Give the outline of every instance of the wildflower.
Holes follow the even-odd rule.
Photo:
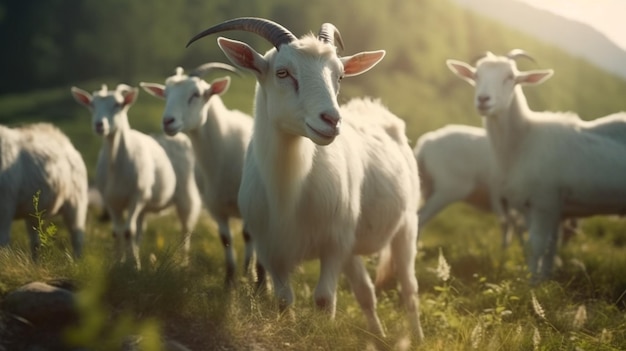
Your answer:
[[[439,254],[437,270],[436,271],[437,277],[443,281],[445,281],[449,280],[450,276],[450,266],[446,260],[442,252],[441,248],[439,248]]]
[[[480,323],[478,323],[473,329],[471,333],[471,344],[473,349],[478,349],[483,337],[483,329]]]
[[[533,332],[533,339],[532,337],[533,342],[534,350],[539,350],[539,346],[541,341],[541,336],[539,330],[535,327],[533,327],[534,331]]]
[[[536,314],[543,319],[546,319],[544,310],[538,301],[534,292],[531,292],[531,299],[533,308]]]
[[[587,314],[585,305],[580,305],[578,308],[573,321],[573,327],[576,329],[580,329],[585,323],[587,319]]]

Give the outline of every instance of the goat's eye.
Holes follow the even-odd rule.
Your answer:
[[[195,92],[189,97],[188,102],[189,103],[191,103],[194,98],[198,98],[200,97],[200,93],[199,92]]]
[[[289,76],[289,72],[285,69],[280,69],[276,71],[276,76],[279,78],[285,78]]]
[[[343,80],[344,76],[342,75],[338,77],[338,82],[341,82]]]

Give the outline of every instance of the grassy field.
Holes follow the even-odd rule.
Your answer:
[[[278,316],[272,296],[257,295],[241,270],[239,284],[230,293],[224,290],[224,255],[214,224],[205,212],[192,238],[192,258],[190,268],[181,268],[179,227],[173,214],[150,217],[142,245],[142,271],[134,272],[112,264],[111,224],[98,222],[99,209],[92,209],[89,214],[84,260],[74,263],[69,257],[70,248],[67,232],[57,217],[51,220],[60,228],[38,265],[29,260],[27,236],[21,223],[14,224],[10,249],[0,250],[0,300],[9,291],[27,282],[69,277],[78,287],[84,322],[81,327],[68,332],[68,340],[92,350],[119,350],[119,343],[128,334],[140,334],[148,341],[160,336],[176,340],[193,350],[359,350],[367,348],[369,339],[364,318],[345,281],[339,286],[337,318],[333,323],[315,311],[312,297],[318,274],[317,262],[307,263],[292,276],[296,296],[295,317]],[[501,251],[499,227],[494,217],[458,203],[441,213],[426,227],[418,241],[419,255],[416,264],[425,340],[421,350],[625,350],[626,344],[626,220],[619,218],[592,218],[582,221],[579,233],[559,250],[559,260],[553,280],[533,288],[528,285],[523,248],[515,241],[507,251]],[[0,123],[7,124],[45,120],[53,122],[66,132],[82,153],[92,178],[100,139],[89,132],[89,113],[72,100],[67,86],[52,90],[0,97]],[[388,336],[382,343],[391,349],[410,350],[419,348],[408,344],[404,314],[396,291],[392,290],[379,295],[378,313]],[[137,104],[129,112],[131,125],[143,131],[158,132],[163,102],[142,93]],[[226,99],[228,104],[250,113],[253,85],[250,77],[235,79]],[[242,261],[243,239],[236,228],[235,243]],[[78,86],[90,92],[99,87],[99,83],[87,82]],[[370,258],[367,265],[373,271],[377,259]],[[412,139],[419,134],[415,126],[409,132]],[[157,350],[146,341],[144,350]],[[435,115],[428,120],[444,123]],[[423,124],[418,118],[408,124]]]
[[[231,293],[223,290],[223,251],[213,223],[205,213],[194,234],[191,266],[185,269],[178,264],[180,254],[178,228],[174,214],[150,217],[142,246],[143,271],[137,272],[114,265],[111,259],[113,244],[108,223],[99,223],[96,218],[98,211],[94,209],[90,214],[84,260],[74,263],[69,259],[70,245],[62,223],[39,264],[30,262],[26,234],[19,223],[14,227],[11,248],[0,252],[0,296],[19,285],[35,280],[71,278],[81,289],[79,294],[84,322],[83,327],[68,333],[76,343],[105,350],[112,350],[128,334],[159,335],[176,340],[194,350],[356,350],[368,347],[365,321],[346,283],[342,281],[338,293],[337,319],[332,323],[315,311],[312,301],[318,270],[315,262],[305,264],[292,278],[296,295],[295,318],[278,315],[271,296],[255,295],[251,285],[240,270],[239,284]],[[428,225],[419,242],[419,257],[416,263],[423,323],[426,339],[420,350],[623,350],[626,346],[626,298],[626,256],[625,221],[617,218],[594,218],[583,221],[580,232],[560,250],[560,264],[553,280],[534,288],[528,287],[521,246],[516,242],[504,253],[500,248],[500,237],[493,217],[459,203],[447,209]],[[406,323],[396,290],[390,290],[379,297],[378,312],[389,337],[383,342],[391,349],[416,349],[407,344]],[[234,241],[242,258],[242,238],[238,234]],[[374,269],[375,257],[367,261],[370,268]]]

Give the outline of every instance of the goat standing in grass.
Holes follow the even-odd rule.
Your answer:
[[[457,60],[448,60],[447,65],[455,74],[475,87],[475,105],[478,112],[483,116],[495,159],[497,180],[502,194],[509,205],[523,212],[529,229],[530,253],[528,263],[533,282],[538,282],[550,276],[556,251],[558,227],[563,218],[626,213],[626,114],[617,114],[589,122],[582,121],[577,115],[548,112],[535,112],[529,108],[521,86],[540,84],[552,76],[553,70],[518,71],[514,58],[528,55],[520,50],[516,50],[503,57],[488,53],[476,63],[476,67]]]
[[[218,224],[219,234],[225,251],[226,269],[226,283],[230,285],[234,284],[236,262],[229,222],[231,217],[241,217],[237,200],[240,185],[245,153],[252,133],[252,118],[240,111],[228,109],[219,96],[227,91],[230,83],[230,77],[217,78],[209,84],[200,77],[214,70],[219,69],[236,72],[235,68],[229,65],[218,63],[206,63],[193,70],[187,75],[183,73],[183,69],[178,67],[174,75],[166,79],[165,85],[154,83],[140,83],[143,89],[152,95],[166,100],[162,123],[163,130],[168,136],[183,132],[189,136],[201,172],[199,182],[201,186],[204,204]],[[253,255],[253,249],[249,234],[244,230],[244,238],[246,246],[244,269],[247,273]],[[261,267],[257,265],[257,276],[261,285],[264,281],[264,273]]]
[[[243,218],[249,228],[259,260],[271,277],[282,310],[293,304],[294,296],[289,280],[293,269],[304,260],[320,259],[320,279],[314,293],[316,306],[334,318],[336,307],[336,291],[340,272],[345,273],[373,334],[384,335],[376,310],[374,287],[360,255],[375,254],[386,248],[391,251],[379,263],[378,275],[396,274],[415,338],[421,340],[423,335],[419,319],[415,266],[418,217],[419,182],[416,162],[405,134],[405,124],[377,101],[366,99],[356,99],[343,106],[338,105],[337,96],[341,79],[366,72],[383,58],[385,51],[365,52],[345,57],[337,56],[337,49],[344,47],[339,33],[332,24],[324,24],[317,36],[307,35],[299,39],[278,23],[259,18],[238,18],[214,26],[193,37],[190,43],[209,34],[231,30],[245,30],[259,35],[274,45],[264,56],[244,43],[220,37],[217,44],[234,65],[255,75],[257,79],[255,99],[254,131],[246,156],[239,198]]]
[[[58,213],[62,215],[65,224],[70,234],[74,257],[82,256],[82,250],[88,203],[88,189],[87,170],[81,155],[74,147],[66,135],[53,125],[46,123],[37,123],[11,128],[0,125],[0,193],[2,197],[0,201],[0,246],[8,246],[10,239],[10,231],[13,219],[24,219],[30,239],[33,258],[37,260],[37,254],[41,241],[37,231],[38,223],[34,216],[33,197],[40,191],[38,211],[45,211],[44,215],[48,218]]]
[[[184,265],[188,263],[191,233],[197,222],[201,207],[201,203],[195,179],[195,163],[189,139],[183,135],[175,137],[152,137],[131,128],[128,121],[127,111],[136,100],[139,90],[120,83],[116,90],[109,91],[106,86],[92,94],[75,87],[70,90],[77,102],[86,107],[92,112],[92,126],[95,133],[103,137],[103,144],[99,154],[96,170],[96,183],[113,223],[113,235],[116,241],[116,255],[121,260],[128,260],[140,269],[139,248],[144,222],[144,217],[147,212],[158,212],[171,205],[175,205],[182,228],[184,255]]]
[[[521,225],[512,211],[505,211],[502,205],[498,190],[494,181],[494,162],[491,155],[489,141],[483,128],[461,125],[448,125],[439,129],[423,134],[418,140],[415,146],[414,151],[418,164],[424,202],[419,211],[420,230],[438,213],[447,206],[458,201],[463,201],[479,209],[494,212],[500,222],[502,238],[502,247],[506,248],[510,241],[511,231],[521,240],[522,230]]]

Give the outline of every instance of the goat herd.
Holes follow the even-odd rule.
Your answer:
[[[131,128],[126,114],[138,96],[138,89],[120,83],[113,91],[104,86],[91,94],[74,86],[70,91],[77,102],[91,110],[93,131],[104,139],[97,162],[96,183],[111,219],[117,258],[131,262],[139,269],[139,246],[146,214],[174,204],[180,222],[186,257],[203,202],[217,223],[226,258],[226,284],[234,282],[235,264],[229,218],[243,218],[247,268],[256,253],[260,279],[268,273],[281,309],[293,304],[294,295],[288,278],[302,260],[320,259],[320,278],[314,293],[316,307],[335,315],[338,278],[344,272],[373,334],[384,335],[376,310],[375,289],[360,255],[379,254],[375,285],[397,279],[414,338],[423,339],[419,316],[415,263],[418,231],[441,209],[453,201],[478,199],[502,218],[503,233],[508,232],[513,212],[520,213],[529,232],[528,266],[534,283],[550,277],[560,223],[563,219],[599,214],[622,214],[626,208],[626,144],[621,140],[626,133],[626,114],[617,114],[587,122],[574,115],[530,111],[520,85],[541,84],[553,74],[552,70],[518,71],[515,58],[529,55],[517,49],[502,57],[488,53],[473,65],[450,59],[446,64],[455,74],[475,87],[475,106],[485,121],[485,129],[453,125],[422,135],[413,151],[406,136],[404,122],[374,99],[355,99],[340,107],[337,100],[341,79],[365,73],[383,59],[385,51],[361,52],[351,56],[339,56],[344,44],[338,31],[332,24],[323,24],[317,36],[295,37],[289,30],[270,20],[247,17],[230,20],[206,29],[188,42],[219,32],[241,30],[257,34],[275,46],[262,55],[245,43],[220,37],[217,44],[234,66],[255,75],[254,118],[226,107],[219,96],[229,89],[229,76],[206,82],[201,76],[213,70],[237,71],[230,64],[207,63],[186,74],[181,67],[162,84],[140,83],[143,90],[166,101],[161,125],[166,135],[152,137]],[[87,174],[84,162],[67,137],[50,124],[43,123],[14,128],[0,127],[0,226],[0,245],[8,245],[12,219],[25,218],[34,256],[40,240],[31,216],[33,194],[41,190],[40,205],[49,214],[62,213],[77,258],[81,255],[87,208]]]

